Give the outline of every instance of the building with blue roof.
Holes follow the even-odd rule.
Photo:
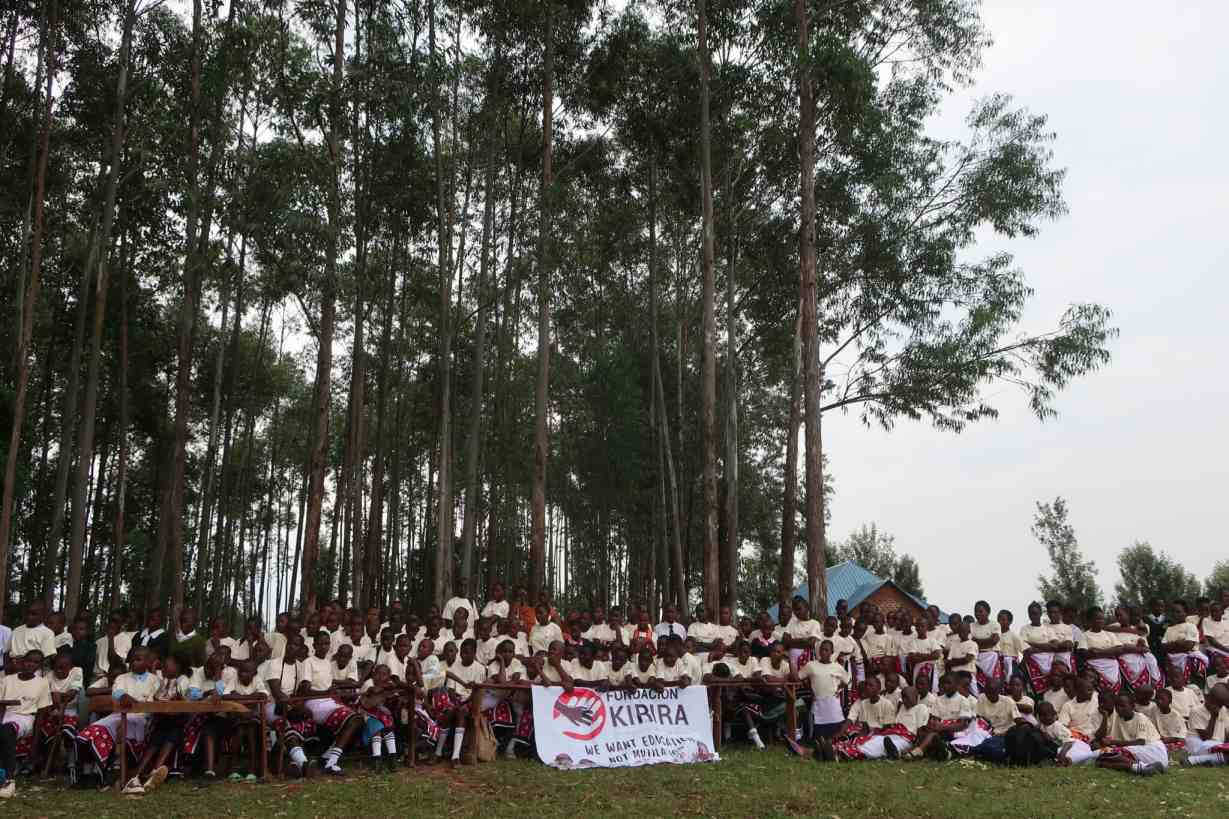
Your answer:
[[[837,602],[845,599],[850,613],[856,616],[860,607],[867,602],[872,602],[884,613],[904,608],[916,615],[927,611],[928,602],[907,592],[892,580],[879,577],[851,559],[825,569],[828,615],[835,615]],[[793,596],[809,600],[809,587],[805,582],[794,589]],[[778,606],[774,605],[768,612],[775,622],[779,622]]]

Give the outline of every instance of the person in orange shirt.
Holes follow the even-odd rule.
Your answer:
[[[528,632],[537,624],[536,614],[534,607],[529,604],[527,591],[523,587],[517,589],[514,598],[514,603],[512,615],[516,618],[523,631]]]

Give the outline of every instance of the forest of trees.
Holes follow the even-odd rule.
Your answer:
[[[0,26],[0,246],[0,420],[5,468],[0,526],[0,603],[45,598],[69,613],[158,604],[264,614],[339,596],[359,606],[398,597],[420,606],[493,579],[554,592],[561,603],[690,600],[757,605],[789,593],[797,564],[812,581],[826,563],[824,413],[855,413],[870,425],[922,420],[953,431],[996,414],[997,384],[1017,385],[1041,419],[1068,381],[1105,364],[1113,331],[1106,308],[1078,303],[1040,328],[1020,324],[1032,291],[1008,254],[979,255],[975,237],[1031,235],[1065,210],[1046,117],[992,93],[972,107],[961,142],[928,135],[935,111],[974,78],[989,40],[974,0],[211,0],[31,0],[5,4]]]

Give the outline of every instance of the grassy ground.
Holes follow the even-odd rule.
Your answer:
[[[363,816],[501,817],[505,816],[562,817],[747,816],[889,817],[896,819],[998,817],[1103,817],[1116,819],[1229,816],[1229,780],[1224,769],[1171,769],[1168,774],[1147,779],[1086,768],[993,769],[977,763],[872,763],[824,764],[796,759],[774,750],[761,754],[732,749],[720,763],[685,766],[659,765],[650,768],[561,772],[530,762],[500,762],[451,770],[446,766],[424,767],[391,775],[367,773],[351,760],[351,775],[341,779],[314,778],[305,783],[280,781],[260,785],[172,783],[145,797],[127,797],[81,790],[68,791],[53,783],[21,782],[17,798],[0,803],[0,817],[71,817],[75,819],[133,816],[186,817],[224,816],[267,817]]]

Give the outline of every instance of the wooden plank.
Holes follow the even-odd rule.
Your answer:
[[[265,698],[222,699],[214,701],[207,699],[193,701],[183,700],[135,702],[125,708],[109,697],[91,697],[89,701],[89,710],[99,713],[112,712],[158,714],[234,713],[245,714],[251,713],[253,705],[259,705],[266,702]]]

